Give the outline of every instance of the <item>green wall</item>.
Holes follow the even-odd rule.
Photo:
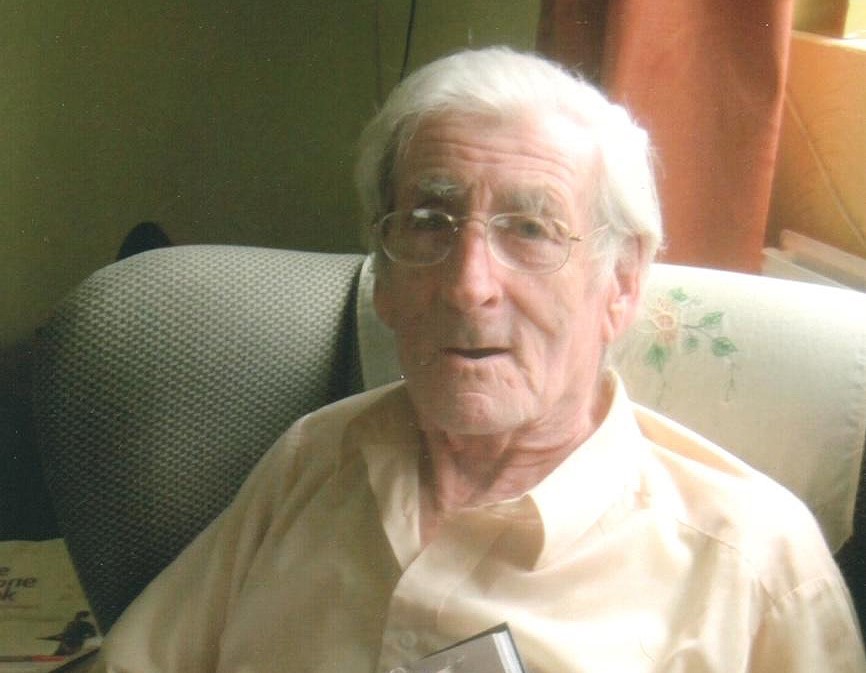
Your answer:
[[[175,243],[227,243],[334,251],[361,250],[351,175],[356,137],[378,103],[399,78],[410,11],[408,0],[198,0],[191,2],[151,0],[0,0],[0,451],[0,539],[53,537],[56,531],[30,440],[29,405],[30,336],[64,294],[90,273],[114,260],[124,236],[140,221],[159,221]],[[528,50],[534,43],[539,0],[418,0],[409,69],[460,46],[505,43]]]
[[[339,251],[360,250],[351,172],[355,139],[378,100],[398,78],[409,11],[408,1],[383,0],[207,1],[187,2],[111,0],[3,0],[0,38],[0,350],[26,337],[64,293],[89,273],[113,260],[124,236],[138,221],[157,220],[176,243],[220,242]],[[503,43],[532,48],[539,3],[510,0],[418,0],[410,68],[461,45]]]

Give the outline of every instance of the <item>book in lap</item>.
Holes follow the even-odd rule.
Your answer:
[[[503,623],[486,631],[427,656],[416,662],[397,669],[391,673],[526,673],[514,640],[507,625]]]

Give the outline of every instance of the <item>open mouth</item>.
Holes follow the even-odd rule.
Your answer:
[[[490,347],[492,348],[477,348],[473,349],[455,348],[447,348],[443,350],[446,355],[454,355],[469,359],[481,359],[502,354],[506,352],[506,349],[502,348]]]

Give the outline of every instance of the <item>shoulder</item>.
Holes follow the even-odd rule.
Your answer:
[[[649,456],[642,475],[644,494],[654,507],[729,557],[763,589],[770,599],[777,599],[815,580],[839,580],[838,570],[815,518],[805,504],[788,490],[735,456],[695,433],[662,416],[635,405],[638,422],[650,445]]]
[[[275,443],[265,461],[298,460],[321,462],[331,462],[339,459],[348,450],[352,450],[344,440],[349,434],[361,441],[376,433],[386,432],[395,422],[397,418],[405,419],[408,412],[408,400],[402,383],[393,383],[354,395],[329,404],[298,419]]]
[[[362,456],[360,449],[372,434],[364,427],[379,428],[383,426],[381,419],[401,408],[400,400],[404,397],[399,386],[390,385],[346,398],[321,408],[302,417],[280,436],[259,460],[241,486],[227,511],[251,524],[262,532],[279,510],[299,507],[331,478],[342,470],[357,467]]]
[[[332,439],[345,433],[347,427],[374,428],[391,421],[395,415],[405,415],[408,400],[402,382],[397,382],[369,390],[334,402],[306,415],[297,421],[283,436],[280,441],[285,442],[303,443],[320,438]]]

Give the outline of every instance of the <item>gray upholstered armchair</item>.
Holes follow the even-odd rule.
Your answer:
[[[35,359],[34,408],[46,483],[71,554],[100,626],[106,631],[132,599],[230,499],[252,465],[284,429],[302,414],[360,389],[354,334],[354,288],[363,258],[358,255],[330,255],[235,247],[172,247],[136,255],[97,272],[72,293],[39,335]]]
[[[295,418],[330,401],[393,378],[398,372],[387,332],[369,310],[371,277],[362,255],[336,255],[224,246],[187,246],[142,253],[97,272],[70,295],[39,335],[34,393],[38,438],[48,485],[63,533],[99,623],[106,630],[129,602],[228,501],[257,458]],[[862,474],[866,414],[866,294],[715,271],[658,265],[653,270],[644,314],[615,357],[635,398],[691,426],[782,481],[812,507],[849,580],[862,619],[866,622],[866,488]]]

